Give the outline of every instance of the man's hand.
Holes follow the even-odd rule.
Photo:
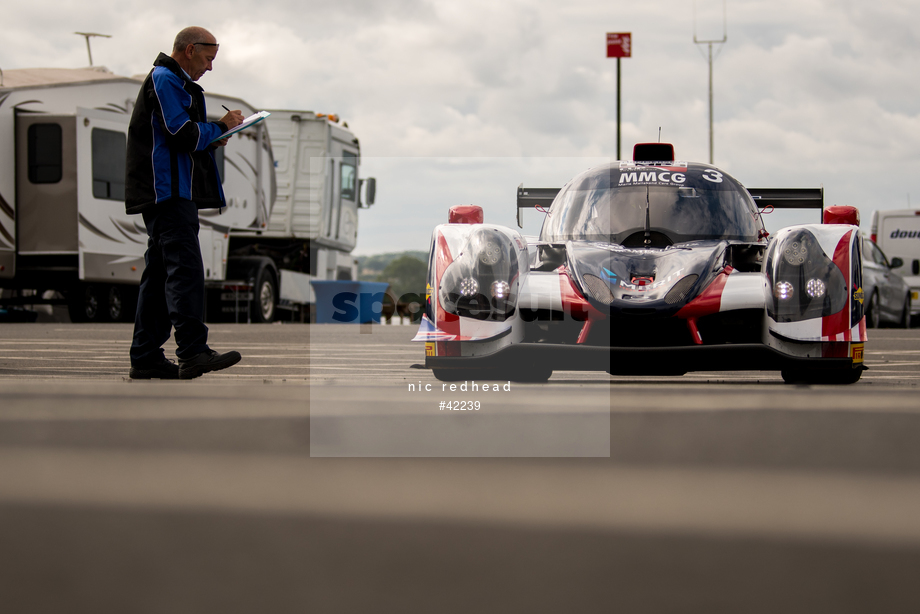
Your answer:
[[[219,120],[225,124],[228,130],[237,126],[243,122],[244,118],[240,110],[228,110],[227,114]],[[215,143],[216,146],[225,146],[229,143],[229,137]]]
[[[230,110],[219,120],[226,125],[228,130],[235,127],[243,122],[244,118],[240,110]]]

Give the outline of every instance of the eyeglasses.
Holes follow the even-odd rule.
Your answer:
[[[200,42],[196,42],[192,44],[195,45],[213,46],[218,47],[219,45],[218,43]]]

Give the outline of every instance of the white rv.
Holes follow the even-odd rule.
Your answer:
[[[82,321],[131,320],[144,261],[146,233],[141,216],[128,216],[123,209],[126,130],[141,81],[92,68],[7,70],[0,91],[0,284],[6,304],[42,302],[35,297],[64,296],[72,319]],[[232,315],[257,322],[276,319],[279,307],[300,311],[302,318],[313,299],[310,279],[356,279],[356,261],[348,254],[355,246],[360,185],[357,173],[360,151],[356,137],[327,118],[309,112],[278,111],[268,120],[243,131],[217,152],[227,204],[223,210],[201,210],[199,236],[208,288],[208,318]],[[249,115],[257,110],[241,99],[205,93],[211,120],[223,116],[222,104]],[[374,181],[368,181],[368,206],[373,203]]]
[[[911,293],[911,316],[914,321],[920,316],[920,210],[905,209],[901,210],[874,211],[871,220],[871,238],[881,249],[889,259],[899,258],[903,261],[901,265],[892,269],[902,276],[910,287]]]

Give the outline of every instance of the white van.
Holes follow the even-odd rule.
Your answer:
[[[905,209],[903,210],[877,211],[873,212],[871,224],[871,238],[882,250],[891,261],[899,257],[904,263],[892,269],[901,275],[911,288],[911,314],[915,325],[920,313],[920,210]]]

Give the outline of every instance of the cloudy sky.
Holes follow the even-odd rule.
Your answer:
[[[605,57],[605,32],[632,32],[633,57],[622,61],[622,154],[629,158],[632,143],[660,139],[674,143],[679,159],[709,161],[706,47],[694,44],[694,39],[720,39],[723,32],[721,0],[658,0],[646,3],[617,0],[338,0],[334,2],[225,0],[219,3],[53,0],[7,6],[0,27],[0,69],[39,67],[80,67],[88,65],[85,43],[74,31],[94,31],[113,37],[93,40],[93,61],[123,75],[146,73],[159,50],[167,51],[177,30],[189,24],[207,26],[222,43],[214,70],[199,81],[207,90],[241,97],[257,107],[301,109],[338,113],[362,141],[362,175],[378,177],[378,204],[361,214],[357,255],[427,248],[432,226],[445,220],[449,205],[482,204],[488,222],[514,225],[514,190],[520,183],[536,187],[561,186],[572,174],[616,156],[616,62]],[[749,187],[825,187],[826,203],[859,206],[866,229],[872,210],[920,205],[920,0],[774,0],[770,2],[727,0],[727,42],[714,48],[715,162]],[[542,215],[529,210],[525,232],[537,234]]]

